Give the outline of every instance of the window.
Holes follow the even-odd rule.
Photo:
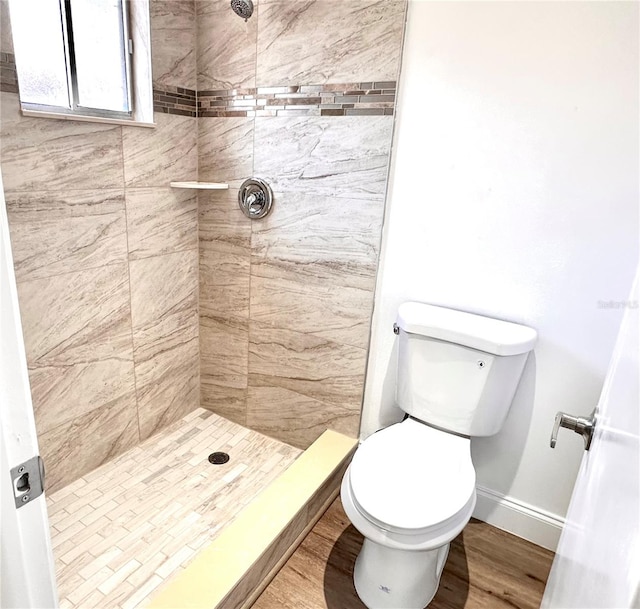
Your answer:
[[[11,20],[22,110],[26,114],[102,120],[153,122],[151,75],[148,40],[149,22],[148,1],[106,0],[10,0]]]

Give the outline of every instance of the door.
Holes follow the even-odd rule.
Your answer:
[[[626,309],[617,342],[597,410],[595,431],[590,449],[584,456],[572,497],[567,517],[542,603],[542,609],[595,608],[601,609],[640,608],[640,432],[639,355],[639,274],[637,274],[629,301],[623,305]]]
[[[54,566],[44,492],[38,495],[41,476],[38,465],[38,448],[19,312],[2,181],[0,176],[0,453],[1,457],[0,472],[0,605],[1,609],[20,608],[53,608],[58,606],[55,585]]]

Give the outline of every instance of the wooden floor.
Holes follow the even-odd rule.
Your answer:
[[[428,609],[538,609],[554,553],[473,519],[453,542],[437,594]],[[357,597],[352,580],[354,562],[362,543],[362,537],[349,522],[338,499],[328,510],[253,606],[254,609],[363,609],[364,605]]]

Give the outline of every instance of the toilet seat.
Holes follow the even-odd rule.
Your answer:
[[[467,511],[471,498],[475,504],[475,472],[471,460],[469,439],[432,428],[418,421],[409,418],[375,433],[364,441],[357,450],[351,463],[349,480],[355,507],[367,518],[384,530],[406,534],[423,533],[457,517],[459,513]]]

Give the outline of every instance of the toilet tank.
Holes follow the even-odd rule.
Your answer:
[[[398,406],[413,417],[446,430],[470,436],[491,436],[499,431],[508,413],[528,355],[533,348],[537,339],[536,331],[526,326],[442,307],[408,301],[398,308],[397,327],[399,341],[396,398]]]

